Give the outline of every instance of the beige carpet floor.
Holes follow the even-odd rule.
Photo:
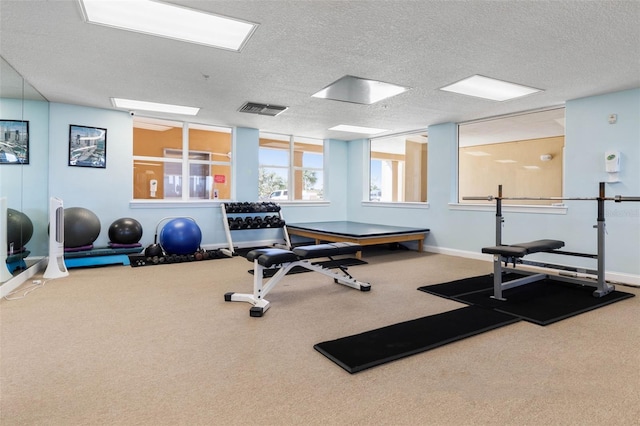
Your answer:
[[[147,267],[113,266],[70,270],[70,277],[50,281],[21,299],[0,301],[0,423],[4,425],[576,425],[640,425],[640,297],[636,297],[544,327],[522,322],[351,375],[313,349],[316,343],[415,318],[455,309],[464,305],[415,290],[418,287],[491,272],[491,263],[436,254],[370,249],[363,254],[369,264],[348,268],[357,279],[373,284],[369,293],[333,284],[331,279],[315,272],[288,276],[268,294],[272,305],[263,318],[249,318],[249,303],[223,302],[226,291],[251,292],[251,263],[239,258]],[[639,296],[640,288],[618,287]]]

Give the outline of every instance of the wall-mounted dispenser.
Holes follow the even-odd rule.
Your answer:
[[[611,183],[619,182],[619,173],[621,168],[620,161],[620,152],[616,151],[606,151],[605,154],[605,170],[608,174],[608,182]]]
[[[152,179],[149,181],[150,189],[150,197],[155,198],[156,196],[157,189],[158,185],[158,181],[156,179]]]

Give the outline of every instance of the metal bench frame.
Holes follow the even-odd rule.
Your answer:
[[[515,287],[548,278],[553,280],[569,282],[595,287],[597,289],[592,293],[596,297],[602,297],[616,290],[614,286],[605,281],[605,215],[604,202],[611,199],[616,202],[629,201],[640,201],[640,197],[628,197],[616,196],[612,198],[605,197],[605,185],[601,182],[599,186],[599,196],[595,198],[565,198],[555,197],[547,199],[558,200],[562,199],[573,200],[582,200],[597,201],[597,224],[593,226],[597,231],[597,255],[562,251],[555,249],[547,249],[536,247],[536,242],[510,246],[502,244],[502,225],[504,221],[502,213],[502,200],[533,199],[524,197],[518,198],[502,197],[502,185],[498,185],[498,197],[464,197],[466,199],[496,200],[496,246],[483,248],[482,252],[493,254],[494,284],[494,293],[492,297],[499,300],[506,300],[503,296],[503,291]],[[552,275],[518,270],[517,273],[528,275],[522,278],[502,283],[503,272],[515,272],[515,263],[521,263],[554,268],[559,265],[545,264],[541,265],[534,262],[527,262],[521,259],[524,255],[536,252],[543,252],[573,256],[586,257],[597,259],[597,270],[587,272],[596,276],[595,280],[587,278],[578,278],[576,273],[572,276],[562,275]],[[531,250],[517,250],[531,243]],[[513,268],[507,268],[509,262],[513,262]],[[566,267],[560,267],[558,269],[569,269]],[[542,241],[557,241],[555,240],[538,240]],[[505,267],[501,266],[504,261]]]
[[[277,248],[259,249],[250,251],[247,255],[247,260],[252,261],[254,265],[253,288],[253,293],[238,293],[230,292],[225,294],[225,301],[234,301],[247,302],[253,305],[250,309],[250,317],[260,317],[270,308],[270,302],[265,299],[266,295],[285,277],[290,270],[298,266],[333,278],[335,283],[340,284],[363,291],[369,291],[371,287],[369,283],[362,282],[355,279],[349,274],[344,267],[338,266],[340,273],[335,272],[328,268],[312,263],[308,260],[326,257],[333,261],[333,256],[356,253],[361,250],[361,245],[345,242],[296,247],[292,251]],[[265,284],[264,280],[264,269],[279,269]]]

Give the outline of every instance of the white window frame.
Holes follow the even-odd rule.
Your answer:
[[[286,136],[288,139],[289,157],[287,166],[263,164],[259,164],[258,167],[287,169],[287,200],[278,200],[278,203],[293,203],[300,204],[309,203],[316,204],[328,201],[327,194],[327,165],[328,145],[325,140],[316,138],[310,138],[301,136],[280,134],[268,132],[260,132],[259,139],[266,138],[272,136],[281,138]],[[293,199],[296,190],[295,181],[295,172],[298,171],[311,170],[316,170],[322,172],[323,178],[323,198],[316,200]],[[304,139],[310,139],[322,141],[322,146],[323,164],[321,168],[294,166],[294,156],[296,137],[298,142],[304,142]],[[260,147],[258,149],[269,149]],[[285,139],[277,139],[284,141]]]
[[[564,109],[566,118],[566,106],[563,104],[532,110],[524,111],[462,122],[458,122],[456,126],[456,144],[454,161],[456,165],[456,175],[455,194],[452,194],[453,201],[448,204],[449,210],[456,211],[495,211],[495,203],[486,204],[472,203],[460,203],[460,188],[459,181],[460,169],[458,156],[460,152],[459,135],[459,129],[461,125],[470,124],[505,118],[514,117],[557,109]],[[567,204],[559,203],[544,205],[506,204],[502,204],[502,210],[509,213],[546,214],[567,214],[568,210]],[[561,180],[561,184],[564,192],[565,184],[565,178],[564,174],[566,169],[565,164],[567,157],[563,155],[563,172]],[[487,196],[496,194],[486,194]],[[566,131],[564,135],[566,139]]]
[[[201,164],[211,166],[220,165],[230,167],[230,175],[233,176],[234,166],[233,155],[228,162],[219,161],[189,160],[189,153],[210,153],[196,150],[189,150],[189,130],[191,126],[212,129],[217,129],[222,132],[229,132],[231,143],[231,152],[234,152],[234,129],[226,126],[212,125],[190,122],[181,122],[173,120],[159,119],[147,117],[153,120],[169,122],[175,124],[182,124],[182,158],[139,156],[133,156],[132,163],[132,169],[134,161],[150,161],[166,163],[178,163],[182,164],[182,181],[190,182],[189,170],[191,164]],[[207,207],[212,205],[216,205],[227,200],[213,199],[201,199],[189,197],[189,190],[183,190],[180,198],[177,197],[157,199],[133,199],[133,193],[129,204],[131,208],[165,208],[175,206]],[[235,180],[231,185],[231,197],[235,192]],[[172,148],[165,148],[169,150],[180,151],[180,149]]]
[[[394,137],[399,137],[421,133],[428,134],[427,128],[425,128],[377,137],[369,138],[366,144],[363,144],[363,158],[365,158],[363,170],[363,183],[364,181],[361,205],[369,207],[383,207],[420,209],[429,208],[428,190],[427,193],[427,200],[418,202],[412,201],[371,201],[370,198],[371,174],[371,141],[378,139],[386,139]],[[426,164],[428,174],[428,163],[427,166]]]

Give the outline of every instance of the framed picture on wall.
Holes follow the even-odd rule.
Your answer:
[[[0,164],[29,164],[29,122],[21,120],[0,120]]]
[[[102,128],[74,125],[70,125],[69,136],[69,166],[99,168],[106,168],[107,129]]]

